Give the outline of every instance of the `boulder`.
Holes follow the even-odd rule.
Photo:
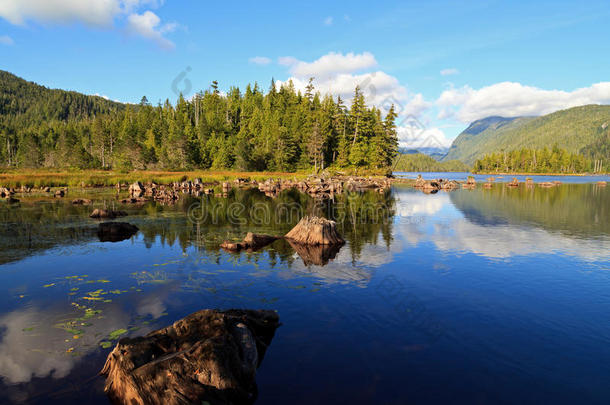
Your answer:
[[[598,180],[597,185],[601,187],[605,187],[607,184],[607,182],[605,181],[599,181]]]
[[[511,182],[507,183],[507,187],[517,187],[519,186],[519,182],[517,178],[513,178]]]
[[[554,187],[556,185],[552,182],[543,182],[539,183],[540,188],[541,187],[546,188]]]
[[[130,196],[135,197],[141,197],[144,193],[144,187],[141,182],[137,181],[135,182],[129,186],[129,192]]]
[[[77,198],[77,199],[72,200],[72,204],[77,205],[88,205],[92,203],[92,200],[88,199],[81,198]]]
[[[285,235],[285,238],[293,242],[308,245],[341,245],[345,243],[344,239],[339,234],[336,228],[336,222],[322,218],[305,216],[289,233]]]
[[[94,211],[90,214],[90,218],[94,218],[97,219],[102,218],[113,219],[119,217],[127,216],[128,214],[126,212],[122,211],[118,211],[103,209],[94,209]]]
[[[58,190],[54,193],[54,197],[59,198],[63,198],[65,195],[65,191],[63,190]]]
[[[157,404],[252,404],[257,397],[256,373],[280,323],[277,313],[267,310],[229,310],[225,311],[203,310],[192,314],[165,328],[154,331],[143,337],[121,339],[108,357],[101,373],[106,376],[105,391],[114,403],[134,405]]]
[[[106,222],[104,223],[100,223],[98,227],[98,236],[101,242],[117,242],[125,240],[130,238],[137,233],[139,229],[134,225],[128,223],[120,222]]]
[[[220,245],[223,249],[231,251],[239,251],[245,249],[251,250],[253,251],[258,250],[268,245],[278,239],[279,237],[248,232],[246,236],[242,242],[237,243],[235,242],[225,241]]]

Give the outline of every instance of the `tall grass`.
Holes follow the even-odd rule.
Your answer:
[[[54,187],[98,187],[113,186],[118,183],[129,184],[136,181],[147,182],[154,182],[160,184],[165,184],[199,178],[205,183],[216,183],[226,181],[231,181],[238,178],[246,178],[251,180],[262,181],[271,178],[294,179],[303,179],[309,175],[305,172],[290,173],[274,172],[201,171],[174,172],[154,171],[136,171],[125,173],[112,171],[94,170],[64,171],[42,170],[30,170],[26,169],[7,171],[0,173],[0,186],[7,187],[17,187],[24,186],[37,188],[45,186]]]

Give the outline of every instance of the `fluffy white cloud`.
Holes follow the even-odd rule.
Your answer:
[[[14,45],[14,42],[12,38],[6,35],[2,36],[0,36],[0,44],[9,46]]]
[[[249,59],[249,61],[250,63],[258,65],[267,65],[271,63],[271,59],[267,57],[261,56],[256,56]]]
[[[443,76],[455,75],[459,73],[459,72],[457,69],[453,68],[447,68],[442,70],[441,69],[440,74]]]
[[[569,92],[560,90],[546,90],[513,82],[502,82],[476,90],[468,86],[445,90],[435,103],[441,108],[438,119],[455,118],[462,122],[467,123],[486,117],[497,115],[506,117],[543,115],[563,109],[589,104],[610,104],[610,82],[601,82]]]
[[[117,18],[127,16],[127,27],[129,31],[155,41],[163,48],[170,49],[174,47],[173,43],[162,36],[166,33],[174,31],[177,27],[176,23],[161,24],[159,17],[150,10],[138,15],[137,10],[145,6],[157,7],[163,4],[165,0],[0,0],[0,17],[16,25],[24,25],[29,21],[34,21],[40,23],[64,24],[79,23],[94,27],[113,27]]]
[[[400,147],[409,148],[447,148],[451,146],[452,140],[447,139],[443,130],[437,127],[427,128],[422,126],[417,122],[407,120],[404,124],[397,127]]]
[[[373,54],[366,52],[359,54],[350,53],[344,54],[331,52],[312,62],[301,61],[293,57],[282,57],[277,60],[279,64],[288,67],[291,75],[290,79],[296,88],[303,91],[307,85],[309,78],[313,77],[316,90],[322,93],[341,97],[348,106],[353,96],[355,87],[359,86],[365,97],[368,105],[374,105],[381,109],[385,114],[393,104],[398,113],[402,114],[408,111],[421,111],[425,103],[420,95],[410,95],[405,87],[401,85],[397,78],[379,70],[370,71],[377,66],[377,62]],[[281,86],[287,82],[278,81],[276,85]]]
[[[171,32],[176,29],[176,24],[167,24],[161,25],[161,20],[156,14],[151,11],[147,11],[142,14],[133,13],[127,19],[128,23],[127,27],[130,32],[155,41],[161,48],[167,49],[171,49],[175,48],[175,44],[163,36],[166,33]]]
[[[29,20],[45,23],[63,23],[80,22],[92,26],[105,26],[112,25],[114,18],[121,13],[127,13],[136,8],[145,5],[155,6],[161,3],[153,0],[0,0],[0,16],[15,25],[22,25]]]
[[[308,62],[300,61],[292,57],[283,57],[279,59],[279,63],[286,66],[290,66],[291,73],[297,77],[304,78],[314,77],[320,80],[327,79],[331,76],[343,73],[351,73],[371,68],[377,65],[377,61],[371,53],[367,52],[360,54],[349,53],[345,54],[331,52],[312,62]]]

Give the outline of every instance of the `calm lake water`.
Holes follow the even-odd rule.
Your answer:
[[[347,194],[322,203],[295,192],[285,192],[273,200],[254,190],[233,190],[228,198],[187,197],[172,206],[149,203],[141,207],[125,206],[130,215],[122,220],[137,225],[141,232],[126,241],[101,243],[95,232],[97,222],[87,217],[94,207],[120,206],[111,191],[88,192],[94,206],[72,206],[69,201],[24,196],[19,205],[0,204],[0,403],[107,404],[101,377],[96,376],[118,336],[142,335],[203,308],[264,308],[277,310],[282,322],[258,371],[259,404],[399,404],[462,403],[467,404],[610,403],[610,189],[591,184],[564,184],[555,188],[510,189],[499,183],[492,189],[459,190],[428,195],[406,186],[396,186],[388,193]],[[348,243],[337,252],[320,251],[298,252],[281,240],[256,253],[227,254],[217,247],[223,239],[241,239],[247,231],[284,234],[306,213],[334,218]],[[71,189],[69,199],[81,194]]]

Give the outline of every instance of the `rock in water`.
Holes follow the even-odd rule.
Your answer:
[[[317,217],[304,217],[289,233],[285,235],[285,238],[294,242],[309,245],[340,245],[345,243],[344,239],[341,237],[336,229],[336,222]]]
[[[138,405],[159,404],[168,405],[209,403],[214,404],[252,404],[256,398],[257,391],[255,379],[256,369],[260,364],[279,324],[279,317],[274,311],[230,310],[226,311],[202,310],[175,322],[172,326],[152,332],[144,337],[121,339],[108,357],[101,374],[106,375],[105,391],[114,402],[121,404]]]
[[[118,211],[102,209],[94,209],[94,211],[90,214],[90,218],[98,219],[102,218],[113,219],[119,217],[125,216],[129,215],[126,212],[122,211]]]
[[[255,234],[249,231],[246,236],[242,242],[237,243],[235,242],[225,241],[220,245],[223,249],[231,251],[239,251],[243,249],[247,249],[255,251],[264,247],[280,238],[274,236],[259,234]]]
[[[139,229],[134,225],[128,223],[120,222],[106,222],[99,224],[98,230],[98,236],[101,242],[117,242],[122,241],[128,239],[132,236],[137,233]]]

